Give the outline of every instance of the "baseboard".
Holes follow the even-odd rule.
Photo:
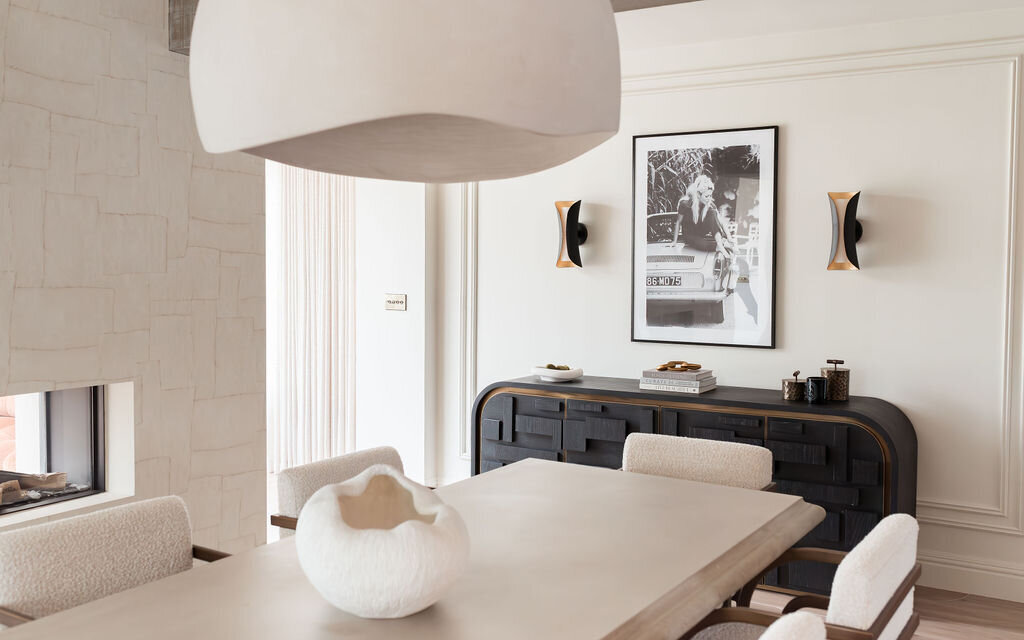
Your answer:
[[[983,559],[965,556],[927,552],[918,555],[923,567],[923,573],[919,585],[1018,602],[1024,602],[1024,566],[997,565]]]

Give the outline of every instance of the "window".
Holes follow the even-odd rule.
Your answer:
[[[104,418],[103,387],[96,386],[82,388],[0,397],[0,514],[7,513],[99,493],[104,490]]]

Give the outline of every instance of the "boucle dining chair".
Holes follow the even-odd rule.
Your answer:
[[[772,488],[773,459],[771,451],[763,447],[748,444],[644,433],[630,433],[626,439],[623,452],[623,471],[633,472],[758,490]]]
[[[211,562],[228,556],[224,553],[193,545],[189,518],[184,501],[177,495],[140,501],[87,514],[0,533],[0,626],[13,626],[188,570],[193,567],[193,558]]]
[[[767,568],[766,572],[791,562],[802,561],[824,562],[838,565],[832,585],[831,597],[816,595],[800,595],[789,601],[783,609],[783,615],[806,607],[825,610],[826,633],[829,638],[857,640],[910,640],[919,624],[919,616],[914,610],[914,586],[921,573],[921,566],[917,561],[918,524],[914,518],[905,514],[894,514],[885,518],[858,544],[848,553],[826,549],[798,548],[789,550]],[[777,614],[741,606],[720,609],[712,613],[695,630],[725,623],[768,624],[778,618]],[[743,605],[749,605],[752,582],[737,603]]]
[[[294,530],[303,505],[318,490],[327,485],[343,482],[350,479],[374,464],[386,464],[395,468],[400,472],[404,472],[403,463],[396,449],[388,446],[383,446],[350,453],[320,461],[284,469],[277,474],[278,514],[271,515],[271,524],[286,530]]]
[[[738,622],[726,623],[704,628],[694,636],[695,640],[826,640],[826,625],[819,616],[806,612],[797,612],[782,616],[766,627],[758,624],[751,624]]]

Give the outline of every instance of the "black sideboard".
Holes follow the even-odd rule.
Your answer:
[[[750,443],[771,449],[774,459],[774,478],[778,491],[799,496],[826,509],[826,519],[797,545],[848,550],[861,540],[883,516],[897,512],[916,514],[917,440],[913,426],[902,411],[882,399],[852,396],[849,401],[818,405],[782,400],[780,391],[726,386],[698,396],[638,389],[638,380],[587,376],[569,383],[546,383],[532,377],[494,383],[479,393],[473,411],[472,473],[477,474],[529,457],[613,468],[621,467],[623,444],[628,433],[641,432]],[[797,563],[769,574],[768,584],[782,590],[828,592],[836,568],[816,563]]]

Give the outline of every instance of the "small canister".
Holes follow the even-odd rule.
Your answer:
[[[809,404],[821,404],[827,402],[828,392],[828,380],[824,377],[809,376],[806,380],[806,399]]]
[[[843,364],[845,360],[833,359],[826,360],[832,367],[830,368],[826,367],[821,369],[821,375],[828,379],[828,400],[833,401],[847,401],[849,397],[850,370],[846,368],[839,368],[838,365]]]
[[[782,387],[783,399],[788,401],[801,400],[805,400],[806,396],[806,383],[798,378],[800,371],[795,371],[792,378],[786,378],[782,380]]]

